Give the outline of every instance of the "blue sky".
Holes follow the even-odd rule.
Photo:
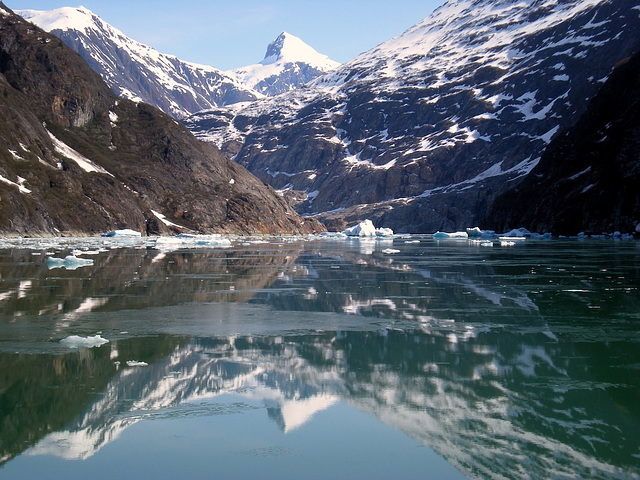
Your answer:
[[[259,62],[263,58],[267,45],[283,31],[296,35],[317,50],[340,62],[344,62],[390,38],[394,37],[421,20],[442,4],[444,0],[215,0],[182,0],[181,2],[162,0],[3,0],[6,6],[14,10],[27,9],[48,10],[65,6],[83,5],[130,37],[153,47],[163,53],[173,54],[184,60],[209,65],[225,70]]]

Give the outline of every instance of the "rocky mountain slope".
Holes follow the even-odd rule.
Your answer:
[[[180,231],[244,233],[299,233],[313,231],[318,225],[300,218],[272,190],[214,148],[196,140],[181,124],[151,106],[117,98],[97,74],[55,36],[48,34],[16,15],[0,2],[0,168],[0,232],[8,234],[28,234],[97,233],[116,228],[129,228],[149,233]]]
[[[553,231],[561,234],[574,235],[580,232],[600,234],[604,232],[640,232],[640,100],[640,52],[619,64],[575,126],[554,139],[545,152],[540,162],[518,187],[498,197],[487,219],[487,224],[503,231],[516,226],[524,226],[533,231]]]
[[[152,105],[177,118],[205,109],[259,98],[259,94],[237,81],[235,77],[212,67],[194,64],[159,52],[128,37],[84,7],[66,7],[49,11],[26,10],[18,12],[21,16],[62,39],[64,43],[80,54],[91,67],[98,72],[117,95],[133,100],[140,100]]]
[[[321,75],[337,68],[340,64],[319,53],[300,39],[286,32],[282,32],[268,47],[264,58],[260,63],[233,70],[229,72],[237,76],[242,83],[265,95],[272,96],[297,88]]]
[[[219,146],[264,181],[296,198],[298,211],[318,215],[336,228],[368,216],[378,225],[411,232],[451,231],[478,224],[497,195],[516,185],[537,163],[554,135],[575,123],[618,61],[639,50],[640,12],[634,0],[551,0],[546,2],[505,0],[452,0],[403,34],[363,54],[304,88],[252,104],[201,112],[189,118],[186,125],[200,138]]]

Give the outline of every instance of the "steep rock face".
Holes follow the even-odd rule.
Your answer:
[[[574,123],[610,73],[615,63],[638,50],[639,12],[636,1],[571,0],[535,1],[451,0],[415,27],[298,90],[246,106],[202,112],[190,117],[185,124],[200,138],[216,144],[274,188],[300,192],[298,211],[317,215],[337,227],[365,217],[373,218],[377,226],[387,226],[401,231],[424,232],[455,230],[479,223],[497,195],[518,183],[537,163],[544,149],[558,131]]]
[[[290,209],[280,197],[240,166],[224,157],[217,149],[196,140],[184,127],[151,106],[117,99],[100,77],[58,39],[46,33],[14,14],[0,3],[0,204],[0,232],[7,234],[97,233],[116,228],[129,228],[148,233],[166,233],[173,231],[244,233],[308,233],[318,228],[316,222],[303,220]]]
[[[487,219],[487,225],[502,230],[523,226],[534,231],[573,235],[580,232],[597,233],[620,231],[629,233],[640,232],[640,116],[640,53],[620,63],[574,127],[555,138],[545,152],[540,162],[518,187],[498,197]]]
[[[23,17],[62,39],[64,43],[80,54],[91,67],[100,74],[117,95],[133,100],[140,100],[155,106],[174,117],[179,118],[203,109],[257,99],[259,94],[237,81],[234,77],[214,68],[183,61],[173,56],[162,54],[151,48],[129,38],[84,7],[74,8],[66,7],[50,11],[39,11],[27,10],[18,12]]]
[[[258,64],[248,66],[230,71],[244,84],[265,95],[272,96],[277,95],[301,86],[321,75],[337,68],[340,64],[319,53],[298,38],[286,32],[282,32],[273,42],[268,45],[264,59]]]

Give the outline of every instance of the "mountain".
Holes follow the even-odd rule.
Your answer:
[[[244,84],[265,95],[272,96],[297,88],[321,75],[337,68],[340,64],[319,53],[300,39],[284,31],[273,42],[268,45],[264,59],[258,64],[248,66],[230,71]]]
[[[129,228],[148,233],[166,233],[173,231],[244,233],[300,233],[314,231],[318,226],[297,216],[274,191],[211,146],[198,141],[179,123],[151,106],[117,98],[96,72],[56,37],[43,31],[16,15],[0,3],[0,171],[0,232],[7,234],[43,234],[98,233],[117,228]]]
[[[117,95],[133,100],[140,100],[155,106],[174,117],[179,118],[203,109],[257,99],[259,94],[243,85],[232,76],[212,67],[186,62],[172,56],[160,53],[153,49],[129,38],[84,7],[65,7],[49,11],[24,10],[17,13],[41,28],[56,35],[66,44],[81,55],[90,66],[99,73]]]
[[[604,232],[640,232],[640,130],[640,52],[620,62],[575,126],[555,138],[544,153],[539,163],[517,188],[511,190],[497,198],[486,222],[500,230],[522,225],[532,231],[551,231],[567,235],[575,235],[581,232],[600,234]]]
[[[639,50],[640,11],[635,0],[549,0],[451,0],[414,27],[311,82],[309,86],[270,99],[194,114],[185,122],[198,138],[214,143],[263,180],[298,201],[297,211],[317,215],[336,230],[356,220],[371,218],[377,226],[390,227],[397,231],[428,232],[457,230],[480,223],[496,196],[513,187],[534,168],[554,135],[575,123],[611,72],[617,62]]]

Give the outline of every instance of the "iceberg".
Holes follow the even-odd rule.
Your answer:
[[[73,335],[60,340],[60,343],[71,348],[88,348],[97,347],[110,342],[106,339],[105,339],[99,335],[84,337]]]
[[[520,228],[518,229],[514,229],[508,232],[502,234],[499,238],[507,237],[510,238],[522,238],[531,237],[531,232],[525,228]]]
[[[466,232],[469,238],[478,238],[483,236],[483,233],[478,226],[473,228],[468,228],[467,227]]]
[[[390,237],[394,235],[393,230],[388,228],[376,228],[371,220],[367,219],[357,225],[348,228],[343,230],[342,234],[351,237]]]
[[[69,255],[64,258],[60,258],[52,257],[47,258],[47,265],[48,269],[63,268],[70,270],[74,270],[81,267],[90,266],[94,264],[93,259],[87,259],[79,258],[74,255]]]
[[[464,232],[455,232],[451,233],[441,232],[438,231],[432,236],[436,239],[465,239],[469,238],[469,236],[466,231]]]
[[[102,234],[101,236],[104,237],[140,237],[142,236],[140,232],[130,229],[122,229],[120,230],[113,230]]]

